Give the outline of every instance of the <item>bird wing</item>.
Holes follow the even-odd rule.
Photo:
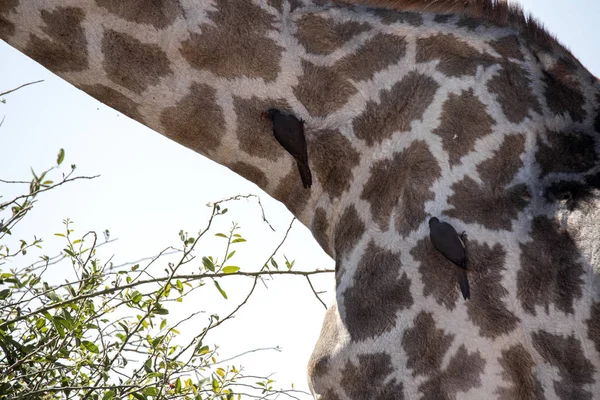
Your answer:
[[[273,132],[276,139],[292,156],[297,157],[303,160],[307,160],[307,147],[303,124],[293,116],[289,115],[277,115],[273,122]]]
[[[459,236],[455,230],[451,225],[444,222],[439,222],[430,233],[430,237],[435,248],[448,259],[459,266],[464,266],[465,260],[465,248]]]

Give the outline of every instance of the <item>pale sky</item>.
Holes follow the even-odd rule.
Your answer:
[[[169,245],[178,245],[178,233],[181,228],[194,235],[207,221],[209,213],[205,203],[238,194],[256,193],[261,196],[267,217],[276,230],[275,234],[261,221],[259,209],[255,201],[234,203],[219,230],[225,232],[231,220],[238,221],[248,242],[239,245],[234,264],[248,270],[259,269],[282,237],[292,217],[283,205],[271,199],[257,187],[224,168],[144,127],[112,110],[67,84],[0,41],[0,93],[29,81],[44,79],[43,83],[23,89],[6,97],[7,104],[0,104],[0,118],[7,116],[0,132],[0,179],[29,179],[29,165],[37,171],[54,163],[59,147],[66,150],[66,164],[76,163],[80,174],[102,176],[94,181],[83,181],[62,187],[43,197],[27,219],[14,233],[15,237],[36,235],[45,238],[45,254],[56,255],[60,249],[60,239],[52,235],[62,230],[61,220],[68,217],[75,221],[75,227],[82,234],[90,230],[101,231],[108,228],[118,241],[102,248],[99,254],[105,260],[114,253],[115,265],[153,255]],[[277,373],[272,377],[283,387],[295,382],[296,388],[307,390],[306,366],[321,327],[325,309],[314,297],[305,279],[289,277],[270,281],[268,291],[261,285],[236,319],[225,324],[206,341],[222,345],[221,359],[255,348],[280,346],[283,351],[255,353],[237,360],[253,375]],[[600,77],[600,2],[596,0],[522,0],[522,4],[543,22],[580,60],[595,75]],[[186,303],[168,306],[173,320],[203,308],[210,312],[225,313],[235,307],[250,287],[251,280],[237,279],[221,281],[231,298],[227,301],[222,300],[212,285],[206,287],[201,297]],[[287,243],[279,254],[295,260],[298,269],[333,268],[333,261],[321,251],[308,230],[296,222]],[[312,279],[317,290],[328,290],[323,298],[328,305],[333,300],[334,276]],[[212,238],[198,251],[198,255],[221,255],[221,240]],[[183,330],[187,334],[197,334],[207,317],[202,316]],[[0,194],[9,198],[6,186],[0,186]]]

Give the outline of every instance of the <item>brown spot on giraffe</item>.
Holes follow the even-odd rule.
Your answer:
[[[396,35],[380,33],[368,40],[357,50],[338,61],[334,66],[335,69],[340,71],[341,74],[357,81],[367,80],[373,78],[374,74],[398,62],[404,57],[406,48],[406,40],[402,37]]]
[[[456,25],[458,26],[456,27],[464,27],[471,31],[474,30],[479,27],[485,25],[484,21],[479,20],[468,16],[461,16],[458,21]]]
[[[313,235],[321,247],[327,254],[332,255],[333,253],[330,245],[331,241],[328,232],[329,226],[329,222],[327,218],[327,213],[325,209],[321,207],[316,209],[315,214],[312,221],[311,228]]]
[[[0,37],[1,37],[5,39],[15,34],[15,25],[1,15],[0,16]]]
[[[264,100],[253,97],[249,99],[244,99],[234,96],[233,102],[237,119],[237,129],[236,133],[239,143],[240,150],[253,156],[275,161],[280,157],[284,157],[287,153],[274,137],[273,132],[273,126],[271,122],[261,118],[261,114],[269,108],[275,108],[286,111],[290,110],[288,104],[283,100]]]
[[[400,310],[407,309],[414,303],[410,290],[410,280],[405,273],[400,275],[401,264],[399,254],[395,254],[385,249],[381,248],[371,241],[366,248],[353,278],[354,284],[343,293],[346,310],[345,324],[352,339],[356,341],[376,337],[395,327],[396,321],[396,313]],[[387,304],[383,308],[382,304]]]
[[[481,336],[494,339],[502,335],[512,332],[520,321],[507,307],[503,300],[507,297],[508,292],[502,284],[502,274],[506,268],[504,268],[506,252],[499,243],[490,248],[488,244],[468,241],[468,258],[467,265],[471,276],[476,277],[472,281],[477,296],[473,296],[471,300],[466,302],[467,314],[474,325],[479,326],[479,332]]]
[[[273,28],[274,17],[258,6],[249,1],[245,2],[234,2],[226,0],[215,0],[216,11],[211,11],[207,13],[213,23],[200,25],[202,34],[191,32],[189,39],[183,42],[180,49],[182,56],[196,69],[209,71],[219,77],[232,78],[243,76],[253,78],[261,78],[268,82],[275,81],[280,69],[281,47],[265,35]]]
[[[335,270],[336,286],[338,286],[345,271],[344,264],[344,258],[348,256],[359,242],[366,230],[365,224],[361,219],[356,210],[355,206],[351,203],[343,212],[335,228],[334,238],[335,266]]]
[[[30,34],[30,40],[24,50],[27,55],[54,72],[81,71],[88,68],[88,60],[87,41],[81,24],[85,17],[84,9],[73,7],[57,7],[53,11],[41,10],[41,18],[44,24],[42,29],[52,40],[41,38],[34,34]]]
[[[481,185],[468,176],[451,186],[454,193],[448,199],[448,203],[455,208],[444,211],[444,214],[471,223],[475,222],[483,225],[487,228],[497,230],[501,229],[509,231],[512,227],[512,221],[518,217],[518,213],[527,206],[529,199],[528,190],[526,184],[519,184],[506,188],[522,166],[521,155],[525,148],[525,138],[523,134],[507,135],[499,149],[495,151],[493,157],[484,161],[478,165],[477,170],[482,181]]]
[[[511,400],[515,399],[524,400],[536,400],[540,399],[537,394],[535,370],[535,363],[532,357],[526,349],[520,343],[502,351],[502,357],[498,359],[500,365],[503,369],[502,378],[512,386],[508,387],[501,387],[497,389],[498,400]]]
[[[101,84],[95,84],[93,85],[81,85],[79,88],[99,101],[116,110],[141,123],[144,123],[143,119],[138,110],[138,104],[134,101],[116,90]]]
[[[102,42],[102,51],[104,55],[104,65],[108,78],[114,83],[127,88],[138,94],[142,93],[148,86],[158,84],[161,78],[172,73],[167,55],[155,44],[145,44],[133,37],[113,30],[105,30]]]
[[[359,242],[366,230],[365,224],[360,217],[354,205],[352,204],[347,206],[341,216],[338,223],[335,228],[334,241],[336,256],[342,258],[348,256],[349,254]]]
[[[437,329],[433,315],[422,310],[414,319],[412,327],[405,330],[401,343],[407,355],[407,360],[406,367],[412,370],[413,377],[420,375],[431,376],[441,369],[442,362],[446,352],[449,350],[455,335],[445,333],[443,329]]]
[[[272,196],[277,200],[281,201],[294,215],[299,215],[303,210],[310,197],[310,190],[305,190],[301,180],[298,175],[298,169],[295,162],[290,157],[290,170],[279,183]]]
[[[425,38],[417,39],[417,48],[416,61],[420,63],[438,60],[437,70],[451,77],[458,77],[475,74],[478,66],[487,67],[495,63],[494,59],[489,55],[478,51],[452,34],[440,34],[442,33]]]
[[[357,93],[357,89],[335,69],[330,67],[317,66],[307,61],[302,61],[303,75],[299,80],[299,84],[293,89],[294,93],[300,102],[302,102],[312,116],[317,117],[324,117],[340,108],[348,101],[349,97]]]
[[[459,163],[462,156],[473,150],[476,140],[489,134],[492,132],[492,127],[495,123],[494,119],[488,114],[487,108],[474,94],[472,88],[467,91],[462,91],[460,94],[450,93],[448,98],[443,105],[440,125],[433,132],[441,137],[444,149],[448,152],[450,164],[455,165]]]
[[[426,201],[434,198],[434,194],[429,188],[440,175],[441,169],[426,143],[422,141],[416,141],[400,152],[394,153],[392,159],[386,159],[375,162],[371,167],[369,179],[365,185],[361,194],[361,199],[368,201],[373,219],[384,230],[388,229],[390,217],[396,207],[395,222],[397,231],[404,236],[419,226],[426,217],[424,206]]]
[[[489,42],[490,46],[504,58],[512,58],[521,61],[525,60],[523,53],[520,48],[520,44],[517,35],[510,35],[499,39]]]
[[[353,147],[350,141],[337,130],[323,130],[312,133],[308,145],[309,155],[310,153],[311,166],[324,190],[328,193],[331,200],[338,198],[347,190],[349,189],[353,178],[352,169],[359,164],[359,154]]]
[[[16,8],[19,3],[19,0],[5,0],[0,3],[0,37],[5,38],[13,35],[15,31],[15,25],[7,19],[2,16],[9,13]]]
[[[533,347],[537,350],[542,358],[549,364],[558,369],[559,380],[554,380],[554,388],[556,393],[561,400],[584,399],[592,399],[592,393],[582,387],[586,384],[594,383],[594,376],[595,368],[586,357],[583,351],[580,340],[573,336],[565,336],[557,335],[541,330],[531,335]]]
[[[438,400],[441,393],[449,394],[450,398],[455,398],[458,392],[466,392],[470,389],[481,385],[480,376],[485,366],[485,361],[478,352],[468,353],[464,345],[460,346],[457,351],[451,358],[446,369],[441,371],[442,362],[453,341],[455,335],[447,334],[441,329],[437,329],[432,313],[421,311],[415,318],[413,327],[406,330],[402,339],[402,345],[408,356],[407,367],[413,370],[413,376],[421,375],[428,376],[427,380],[419,386],[419,390],[423,395],[422,399],[433,400]]]
[[[390,138],[394,132],[398,131],[402,132],[410,130],[411,122],[422,118],[423,114],[432,101],[439,86],[433,79],[415,71],[411,71],[400,81],[395,84],[389,89],[381,92],[379,105],[373,101],[368,101],[364,113],[353,120],[354,133],[357,137],[366,141],[369,146]]]
[[[600,354],[600,303],[592,303],[590,310],[590,318],[585,321],[587,325],[588,329],[588,337],[594,344],[596,349]]]
[[[319,54],[330,54],[339,48],[350,39],[359,34],[370,30],[371,29],[368,25],[352,21],[340,23],[330,20],[314,14],[306,14],[301,17],[297,23],[297,32],[296,36],[308,53]]]
[[[452,20],[453,15],[449,14],[436,14],[434,18],[434,22],[439,23],[447,23],[451,18]]]
[[[533,241],[520,245],[521,251],[520,263],[522,268],[517,272],[517,296],[526,312],[536,316],[535,306],[544,306],[547,313],[551,303],[559,310],[566,313],[574,314],[573,304],[575,300],[581,298],[584,272],[584,267],[576,260],[581,256],[573,240],[568,233],[561,231],[557,223],[543,216],[533,218],[531,234]]]
[[[380,8],[382,9],[368,9],[368,11],[376,15],[380,18],[381,22],[387,25],[399,22],[402,23],[407,23],[413,26],[418,27],[423,24],[423,19],[421,15],[417,13],[413,12],[402,11],[398,10],[386,9]]]
[[[420,240],[417,244],[410,252],[414,259],[420,263],[419,270],[423,284],[423,295],[428,296],[433,295],[438,304],[444,305],[448,310],[453,310],[459,297],[459,291],[455,269],[456,267],[439,252],[435,250],[428,236]]]
[[[573,72],[573,67],[570,62],[563,58],[558,60],[557,64],[549,71],[543,71],[542,81],[545,85],[545,90],[544,94],[549,108],[553,112],[558,115],[569,114],[572,120],[576,122],[582,122],[586,116],[584,108],[585,100],[576,76]]]
[[[222,108],[216,103],[216,90],[205,84],[192,83],[189,93],[174,106],[166,108],[162,113],[160,119],[163,126],[165,135],[183,145],[202,154],[215,150],[219,146],[224,135],[224,118]]]
[[[461,345],[450,360],[446,369],[436,374],[422,384],[419,389],[423,395],[422,400],[439,400],[440,393],[445,393],[448,399],[461,398],[458,394],[460,392],[468,392],[470,389],[482,386],[480,377],[484,370],[486,361],[481,357],[479,351],[469,353],[464,345]]]
[[[146,24],[154,26],[157,29],[162,29],[172,24],[183,12],[178,0],[130,0],[126,1],[118,0],[95,0],[97,4],[111,13],[116,15],[128,21],[140,24]]]
[[[3,0],[0,4],[0,14],[7,14],[14,10],[19,4],[19,0]]]
[[[268,184],[268,180],[264,172],[260,169],[250,164],[243,162],[239,161],[231,164],[226,164],[226,166],[239,175],[248,180],[254,183],[262,189],[264,190]]]
[[[403,399],[402,388],[402,384],[395,384],[395,379],[384,387],[384,382],[387,376],[394,371],[391,361],[391,357],[385,353],[375,353],[371,354],[362,354],[358,355],[358,365],[355,365],[352,361],[348,360],[342,372],[341,385],[348,396],[353,400],[362,400],[366,399],[381,400]],[[394,397],[388,397],[387,395],[392,387],[400,389],[400,393],[394,393]]]
[[[548,145],[543,141],[541,137],[538,137],[538,149],[536,153],[536,161],[539,163],[542,177],[550,173],[575,173],[584,172],[595,166],[597,160],[597,156],[594,149],[595,142],[593,137],[580,132],[567,133],[548,131],[547,136]]]
[[[541,109],[538,101],[534,95],[531,88],[531,82],[526,71],[521,67],[512,63],[506,62],[502,64],[502,68],[494,77],[489,80],[487,87],[491,93],[496,94],[497,100],[501,107],[506,117],[510,122],[519,123],[533,111],[540,113]]]

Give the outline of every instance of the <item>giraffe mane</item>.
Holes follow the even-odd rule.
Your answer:
[[[552,50],[559,49],[571,54],[567,48],[559,42],[557,38],[546,30],[542,23],[530,14],[525,12],[520,4],[511,3],[507,0],[345,0],[357,4],[409,11],[438,13],[443,14],[457,14],[475,18],[502,26],[508,26],[516,29],[534,43],[546,50]]]

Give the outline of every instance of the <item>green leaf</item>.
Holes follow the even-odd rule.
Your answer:
[[[208,258],[207,257],[203,257],[202,260],[204,267],[209,270],[213,272],[215,271],[215,267],[213,262]]]
[[[226,274],[230,274],[235,273],[240,270],[240,267],[234,266],[227,266],[223,268],[223,272]]]
[[[131,269],[131,271],[136,271],[140,266],[141,265],[138,264],[134,265]]]
[[[271,262],[272,266],[276,269],[278,269],[278,265],[276,261],[275,262],[274,258],[271,258]]]
[[[10,289],[5,289],[1,291],[0,292],[0,300],[4,300],[5,299],[9,296],[10,292]]]
[[[176,280],[176,286],[177,288],[180,292],[183,291],[183,285],[181,281],[180,280]]]
[[[217,233],[217,234],[214,235],[218,237],[228,238],[225,234],[221,233]]]
[[[66,248],[64,249],[63,250],[63,251],[72,257],[76,257],[76,254],[67,248]]]
[[[219,283],[215,280],[216,281],[213,281],[216,287],[224,298],[227,299],[228,299],[226,292],[220,287]]]
[[[56,233],[53,235],[61,237],[66,237],[64,234],[60,233]]]
[[[147,396],[153,396],[153,397],[157,396],[159,392],[157,388],[155,387],[148,387],[144,389],[142,393]]]
[[[167,323],[166,319],[163,319],[160,325],[160,330],[162,330],[166,327]]]
[[[114,392],[109,390],[104,393],[102,400],[110,400],[114,398],[115,397],[115,393]]]
[[[202,347],[198,350],[198,354],[200,355],[203,355],[209,353],[209,346],[206,345]]]
[[[175,388],[176,392],[180,392],[182,387],[181,381],[182,380],[178,377],[175,383]]]
[[[65,152],[63,148],[62,147],[59,151],[57,158],[57,163],[58,165],[62,164],[63,161],[65,156]]]
[[[134,293],[132,295],[132,302],[136,304],[137,304],[142,300],[143,296],[139,291],[134,291]]]
[[[168,310],[157,305],[158,306],[154,309],[154,313],[157,314],[161,315],[165,315],[169,314],[169,312]]]
[[[89,351],[95,354],[99,354],[99,350],[97,345],[92,342],[84,340],[81,343],[82,346]]]
[[[132,395],[138,400],[147,400],[147,398],[143,395],[139,393],[135,392],[133,392]]]
[[[237,238],[233,240],[232,243],[237,243],[246,242],[246,239],[241,238]]]
[[[227,257],[226,260],[229,260],[234,255],[236,251],[235,250],[231,252],[230,252]]]

